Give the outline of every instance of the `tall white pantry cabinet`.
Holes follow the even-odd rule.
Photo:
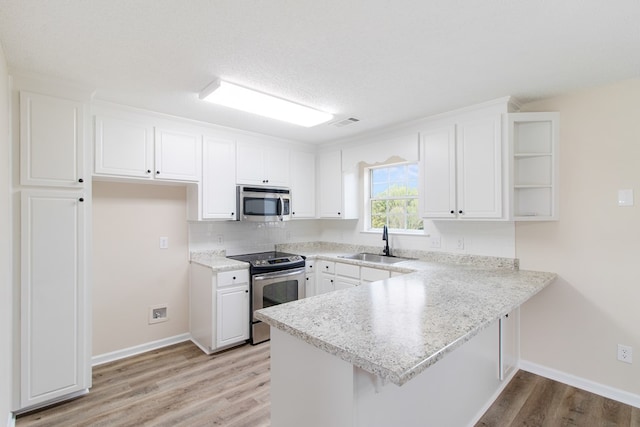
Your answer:
[[[19,214],[15,240],[20,244],[19,297],[19,355],[15,361],[15,388],[14,410],[19,411],[36,407],[86,392],[91,385],[90,346],[90,326],[87,247],[90,213],[91,177],[86,168],[85,149],[88,98],[83,101],[79,95],[72,99],[20,90],[18,98],[18,128],[13,132],[19,136],[20,178],[13,186],[19,196]]]

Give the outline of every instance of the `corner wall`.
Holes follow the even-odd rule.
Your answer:
[[[13,342],[12,325],[13,310],[12,305],[13,300],[12,291],[12,267],[13,263],[11,233],[11,200],[10,183],[12,167],[11,168],[10,101],[9,78],[4,52],[0,44],[0,201],[0,236],[4,236],[0,240],[0,343],[4,343],[0,347],[0,408],[0,425],[6,425],[12,418],[11,412],[12,380],[12,348],[11,343]]]
[[[188,333],[188,228],[186,218],[186,188],[181,186],[104,182],[93,182],[93,357],[119,351]],[[169,321],[149,325],[149,307],[167,303]],[[159,249],[159,239],[162,235],[168,237],[169,249]]]
[[[523,306],[521,313],[521,355],[524,360],[640,396],[640,268],[640,78],[524,105],[523,111],[558,111],[560,115],[560,220],[556,222],[521,222],[516,224],[516,253],[521,269],[552,271],[558,273],[559,279]],[[637,353],[634,363],[628,364],[616,361],[617,344],[631,345]],[[635,193],[635,207],[617,207],[617,190],[633,188]]]

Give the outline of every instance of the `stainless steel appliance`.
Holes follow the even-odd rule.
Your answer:
[[[275,251],[232,256],[227,257],[237,260],[248,262],[250,266],[251,284],[250,282],[251,296],[250,320],[251,325],[250,342],[256,344],[270,339],[270,330],[268,325],[256,319],[254,315],[255,310],[304,298],[305,280],[305,260],[303,256]]]
[[[279,221],[286,221],[291,219],[291,191],[287,188],[246,186],[237,186],[237,220],[242,221],[272,222]]]

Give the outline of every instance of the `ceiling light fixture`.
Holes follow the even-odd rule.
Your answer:
[[[311,127],[332,120],[334,115],[266,94],[249,89],[217,79],[209,85],[200,93],[199,98],[206,101],[236,109],[283,121],[306,127]]]

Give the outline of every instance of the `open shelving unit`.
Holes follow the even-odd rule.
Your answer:
[[[509,140],[511,144],[512,159],[512,219],[518,221],[533,221],[558,220],[558,165],[559,113],[516,113],[509,115]]]

